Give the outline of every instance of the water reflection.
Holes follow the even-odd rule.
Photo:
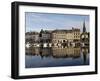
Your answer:
[[[83,47],[85,48],[76,47],[72,48],[74,47],[65,47],[67,48],[59,47],[52,47],[44,48],[40,47],[42,48],[38,47],[29,47],[31,48],[26,48],[26,52],[25,63],[26,68],[42,67],[49,67],[64,66],[68,66],[83,65],[89,65],[89,48]]]
[[[86,64],[86,60],[90,57],[87,57],[87,55],[89,52],[89,48],[82,48],[81,51],[82,51],[83,59],[83,64]]]

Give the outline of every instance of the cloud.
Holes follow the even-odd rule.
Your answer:
[[[43,13],[28,13],[27,11],[26,16],[26,30],[28,31],[33,30],[40,31],[42,29],[61,29],[61,28],[65,29],[63,28],[70,29],[70,27],[78,27],[82,29],[82,27],[84,19],[86,20],[86,24],[88,31],[89,29],[89,16],[85,16],[81,15],[83,16],[77,15],[71,15],[67,14],[69,15],[65,14],[67,15],[63,14],[57,14]]]

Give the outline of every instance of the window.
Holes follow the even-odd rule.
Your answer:
[[[84,35],[82,35],[82,38],[84,38]]]
[[[88,35],[86,35],[86,38],[88,38]]]

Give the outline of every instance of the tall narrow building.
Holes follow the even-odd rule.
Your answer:
[[[83,32],[86,32],[85,22],[84,20],[83,27]]]

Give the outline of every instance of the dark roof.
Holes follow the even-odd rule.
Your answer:
[[[83,35],[87,35],[85,34],[90,35],[90,33],[88,32],[84,32],[80,35],[82,36]]]
[[[47,30],[43,30],[39,32],[41,33],[48,34],[52,32],[53,31]]]
[[[62,32],[67,33],[67,32],[71,32],[73,30],[56,30],[52,31],[53,33],[58,32],[58,33]]]
[[[67,33],[76,31],[80,31],[80,29],[73,28],[70,30],[61,29],[59,30],[57,29],[51,32],[54,32],[52,33],[59,32],[57,33],[62,32]]]
[[[33,35],[34,34],[35,35],[40,33],[37,32],[26,32],[25,35]]]

